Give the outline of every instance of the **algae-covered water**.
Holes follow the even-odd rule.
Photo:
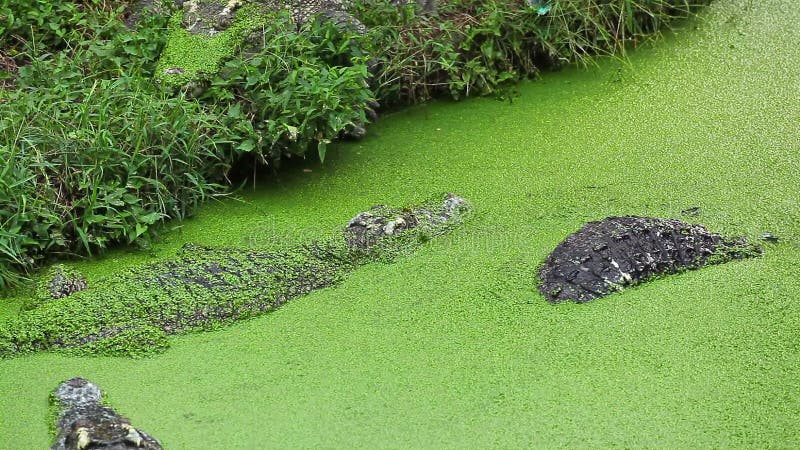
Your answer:
[[[62,379],[83,375],[106,389],[110,403],[170,449],[301,447],[514,447],[526,446],[800,447],[800,32],[800,4],[792,0],[720,0],[667,39],[633,53],[628,61],[604,60],[591,69],[569,69],[520,86],[513,102],[485,99],[433,104],[386,116],[362,142],[337,145],[324,164],[295,164],[239,200],[207,205],[196,218],[178,226],[149,252],[119,253],[80,266],[92,279],[124,266],[171,255],[183,242],[268,247],[333,232],[355,213],[377,203],[406,206],[447,190],[469,197],[477,211],[467,224],[395,263],[367,265],[340,285],[298,299],[270,314],[217,331],[174,338],[168,352],[150,359],[82,358],[43,354],[0,361],[0,448],[43,448],[48,445],[47,396]],[[701,215],[690,218],[716,231],[758,239],[763,232],[779,236],[779,243],[765,243],[765,256],[670,277],[587,304],[550,305],[535,291],[536,266],[559,241],[589,220],[625,214],[681,218],[680,210],[701,207]],[[0,308],[0,319],[15,313],[13,301]]]

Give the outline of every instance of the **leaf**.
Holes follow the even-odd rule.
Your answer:
[[[546,14],[552,9],[552,5],[548,3],[540,3],[540,0],[528,0],[529,6],[536,9],[537,14],[541,16]]]
[[[241,110],[241,104],[239,103],[235,103],[229,107],[228,111],[228,115],[230,118],[234,118],[236,119],[244,117]]]
[[[297,127],[286,124],[285,126],[289,134],[289,140],[293,142],[297,140],[299,131]]]
[[[128,204],[136,204],[139,202],[139,198],[132,194],[128,193],[127,193],[122,196],[123,203],[124,202]]]
[[[132,242],[140,236],[145,232],[147,231],[148,227],[147,225],[142,225],[144,224],[137,223],[136,226],[135,235],[130,238],[130,242]]]
[[[85,231],[80,227],[75,226],[75,229],[79,236],[82,244],[86,250],[87,254],[91,256],[92,254],[90,246],[88,237]]]
[[[93,214],[89,214],[84,217],[84,222],[89,224],[102,223],[109,220],[109,217],[104,215]]]
[[[141,54],[140,50],[134,45],[125,45],[124,44],[123,49],[127,54],[135,56],[140,56]]]
[[[250,152],[254,150],[255,146],[255,141],[251,139],[247,139],[241,143],[237,146],[237,150],[245,152]]]
[[[151,212],[151,213],[138,217],[139,221],[148,224],[153,224],[157,221],[162,218],[162,214],[157,212]],[[137,224],[137,228],[138,230],[138,226]]]

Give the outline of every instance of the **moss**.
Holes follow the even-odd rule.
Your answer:
[[[170,20],[170,34],[156,70],[156,80],[168,86],[181,87],[193,82],[206,80],[217,72],[225,61],[233,57],[237,49],[243,45],[250,34],[266,24],[269,19],[275,17],[264,5],[250,4],[237,10],[236,17],[229,28],[212,36],[193,34],[182,27],[184,12],[178,12]],[[180,73],[165,73],[172,68],[180,68]]]

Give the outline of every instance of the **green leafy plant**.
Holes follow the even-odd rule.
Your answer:
[[[240,55],[228,61],[220,72],[212,79],[208,88],[200,98],[209,108],[221,117],[232,132],[230,138],[237,152],[255,152],[265,162],[277,161],[284,154],[304,155],[309,148],[316,149],[320,158],[324,159],[327,145],[349,127],[366,122],[364,106],[374,97],[367,84],[368,76],[366,57],[359,53],[362,46],[353,43],[359,36],[336,28],[334,24],[315,22],[297,31],[286,15],[278,17],[261,31],[263,46],[254,52],[243,51]]]
[[[587,62],[592,55],[608,55],[625,51],[626,46],[636,44],[657,34],[672,20],[688,16],[698,5],[707,4],[710,0],[568,0],[536,1],[454,0],[440,2],[438,15],[431,17],[420,15],[413,7],[397,8],[388,0],[375,1],[357,0],[354,7],[356,15],[369,29],[369,52],[379,62],[374,85],[376,97],[383,105],[404,105],[422,102],[436,96],[446,96],[457,99],[467,96],[492,94],[520,80],[571,62]]]
[[[203,200],[222,191],[224,187],[218,183],[231,162],[214,137],[223,126],[217,117],[207,114],[198,102],[160,91],[150,80],[166,35],[163,29],[165,18],[152,17],[141,26],[138,33],[126,29],[119,21],[109,26],[112,37],[78,41],[68,50],[27,54],[28,63],[20,68],[15,89],[6,92],[0,106],[0,157],[5,163],[0,169],[0,276],[0,287],[19,280],[20,274],[51,254],[92,254],[116,243],[129,243],[145,235],[149,228],[166,218],[183,218]]]
[[[5,0],[0,6],[0,44],[11,53],[16,54],[33,46],[53,51],[65,48],[68,44],[88,37],[100,30],[114,17],[105,1],[99,0],[87,0],[80,2],[61,0]]]

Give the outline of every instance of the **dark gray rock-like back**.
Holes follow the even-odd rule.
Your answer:
[[[539,290],[549,301],[555,303],[566,301],[585,302],[659,276],[761,254],[760,248],[747,243],[746,239],[729,239],[708,231],[705,227],[686,223],[678,220],[628,216],[624,217],[611,217],[601,221],[589,223],[559,244],[547,258],[539,273],[540,283]]]
[[[86,289],[87,285],[86,278],[78,272],[63,265],[59,264],[52,267],[46,276],[46,284],[41,287],[39,295],[55,299],[63,298]]]
[[[102,405],[102,394],[100,388],[83,378],[73,378],[61,384],[52,396],[61,409],[56,423],[58,435],[51,450],[77,450],[92,449],[123,450],[134,449],[161,450],[162,448],[158,441],[143,431],[133,427],[128,419],[121,416],[111,408]]]

